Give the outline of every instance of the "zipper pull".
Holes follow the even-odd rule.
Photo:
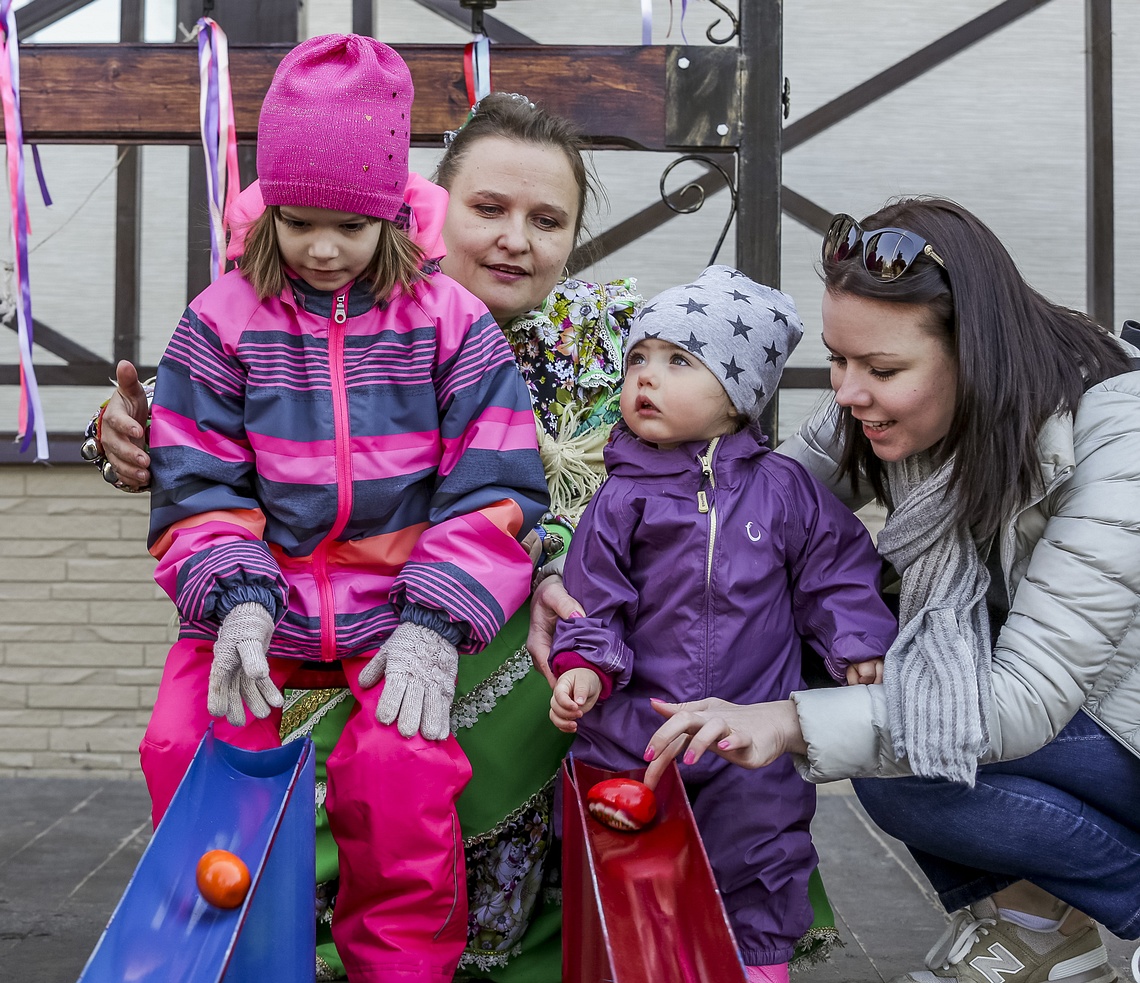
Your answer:
[[[335,301],[335,306],[333,319],[336,324],[343,324],[347,321],[346,302],[346,294],[342,293],[336,296]]]
[[[710,482],[712,471],[709,455],[703,456],[698,455],[698,460],[701,466],[702,474],[701,481],[697,493],[698,511],[703,514],[708,513],[710,509],[707,495],[705,488]]]

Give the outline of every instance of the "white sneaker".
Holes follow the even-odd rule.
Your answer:
[[[1058,932],[1033,932],[999,918],[992,899],[985,899],[956,913],[944,934],[926,956],[926,969],[897,977],[890,983],[945,983],[950,980],[967,983],[1116,983],[1119,977],[1109,964],[1107,952],[1094,924],[1067,936]]]

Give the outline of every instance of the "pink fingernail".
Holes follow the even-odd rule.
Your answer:
[[[718,747],[723,750],[727,750],[730,746],[730,742],[726,739],[718,742]]]
[[[686,751],[683,759],[685,764],[691,765],[696,761],[695,754],[691,751]]]
[[[646,748],[643,756],[643,760],[647,762],[653,761],[655,757],[655,749],[651,745]]]

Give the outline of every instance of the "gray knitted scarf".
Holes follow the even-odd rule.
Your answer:
[[[895,755],[908,758],[914,774],[925,777],[941,777],[973,786],[978,760],[989,746],[991,698],[991,658],[989,622],[985,599],[990,577],[971,535],[954,524],[955,499],[946,493],[953,462],[949,460],[936,470],[928,453],[885,464],[887,481],[895,507],[876,540],[879,551],[902,576],[898,637],[885,656],[884,677]]]

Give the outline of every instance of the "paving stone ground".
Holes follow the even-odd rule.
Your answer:
[[[74,779],[0,778],[0,982],[9,983],[69,983],[76,980],[150,838],[149,801],[142,782]],[[795,974],[794,983],[878,983],[921,965],[921,958],[946,925],[946,917],[903,846],[877,830],[863,812],[846,782],[827,788],[821,796],[814,830],[825,879],[846,946],[829,963]],[[1103,934],[1122,983],[1133,981],[1129,965],[1136,944]]]

